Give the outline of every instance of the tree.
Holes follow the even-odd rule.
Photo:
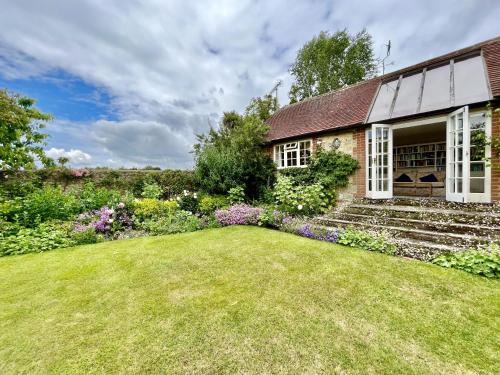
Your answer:
[[[267,154],[264,147],[265,138],[269,128],[259,116],[255,114],[239,115],[233,112],[224,113],[219,130],[212,129],[205,135],[198,135],[198,144],[194,146],[195,160],[195,175],[202,189],[208,193],[215,194],[226,194],[232,187],[243,187],[247,196],[251,198],[257,198],[263,192],[263,188],[269,184],[274,177],[275,165]]]
[[[245,111],[245,115],[255,115],[259,118],[264,122],[274,114],[278,110],[279,106],[277,98],[271,94],[268,94],[263,97],[257,97],[252,99],[250,103],[247,107]]]
[[[57,161],[62,169],[63,168],[64,168],[67,163],[69,162],[69,158],[67,157],[62,156],[58,158]]]
[[[289,94],[291,104],[309,97],[320,95],[358,82],[374,76],[377,71],[377,64],[374,55],[372,37],[364,30],[355,35],[350,35],[347,30],[336,32],[332,35],[324,31],[303,46],[299,51],[295,61],[290,68],[290,72],[294,78]]]
[[[17,170],[21,168],[33,168],[36,157],[45,165],[53,165],[53,161],[45,155],[43,148],[47,135],[39,131],[45,127],[45,123],[51,119],[50,115],[42,113],[38,109],[34,108],[35,100],[15,94],[10,94],[5,90],[0,90],[0,170]]]

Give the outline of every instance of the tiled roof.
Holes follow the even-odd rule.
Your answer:
[[[380,79],[376,78],[351,86],[319,96],[308,99],[285,107],[276,112],[268,121],[271,128],[268,134],[268,141],[276,140],[333,129],[347,127],[363,123],[366,117],[372,101],[378,87]]]
[[[430,66],[477,51],[482,51],[486,65],[491,91],[493,97],[500,97],[500,36],[493,39],[431,59],[421,63],[402,69],[335,91],[319,96],[307,99],[301,102],[286,106],[278,111],[267,121],[271,128],[267,137],[268,141],[274,141],[313,133],[350,127],[363,124],[367,118],[373,100],[376,94],[380,82],[390,80],[400,75],[423,69],[425,67]]]

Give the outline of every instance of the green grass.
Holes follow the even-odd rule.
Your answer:
[[[500,313],[499,282],[428,264],[334,245],[255,227],[231,227],[186,234],[110,242],[39,254],[0,258],[0,374],[65,373],[69,374],[114,373],[191,373],[208,374],[231,373],[494,373],[499,367],[499,319]]]

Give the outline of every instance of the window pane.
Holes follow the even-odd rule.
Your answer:
[[[420,112],[428,111],[442,108],[446,108],[450,106],[450,65],[446,65],[434,69],[428,70],[426,73]]]
[[[455,106],[462,105],[485,100],[489,100],[489,91],[487,86],[486,77],[483,60],[481,56],[477,56],[460,61],[454,63]]]
[[[471,178],[470,181],[470,193],[484,193],[485,191],[484,187],[485,183],[484,184],[485,180],[482,178]]]
[[[376,99],[369,117],[369,122],[386,119],[390,118],[390,108],[394,97],[395,91],[397,87],[398,79],[390,82],[382,84],[378,93]]]
[[[422,73],[421,73],[402,78],[401,84],[396,101],[392,117],[396,117],[403,116],[416,113],[420,88],[422,77]]]

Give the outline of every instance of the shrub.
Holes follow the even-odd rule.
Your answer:
[[[190,212],[180,210],[169,213],[168,215],[160,217],[154,217],[145,221],[141,224],[141,228],[151,234],[156,235],[190,232],[201,229],[200,219],[195,216]]]
[[[98,210],[90,211],[79,215],[74,227],[76,232],[85,232],[90,229],[94,229],[98,233],[108,236],[113,233],[122,230],[131,229],[133,225],[133,221],[129,211],[126,207],[124,203],[120,203],[114,208],[110,208],[106,206],[103,207]]]
[[[318,228],[308,224],[305,224],[298,228],[296,233],[301,236],[313,239],[335,243],[338,239],[338,231],[325,228],[318,227]]]
[[[179,206],[180,209],[186,211],[193,213],[193,214],[198,212],[199,208],[199,204],[198,197],[196,193],[192,193],[184,189],[183,194],[182,194],[177,197],[177,202]]]
[[[88,182],[84,184],[83,188],[80,193],[80,210],[81,212],[99,209],[100,207],[107,206],[111,206],[119,202],[121,194],[118,191],[105,188],[96,188],[93,182]]]
[[[210,215],[214,213],[218,209],[226,208],[230,204],[227,198],[223,196],[202,196],[199,202],[199,210],[202,214],[206,215]]]
[[[254,225],[258,224],[259,218],[264,209],[260,208],[255,208],[245,204],[237,204],[225,209],[215,211],[215,217],[221,225]]]
[[[491,278],[500,278],[500,252],[496,250],[491,251],[469,250],[467,251],[459,252],[442,255],[433,260],[433,263],[443,267],[459,269],[470,273]]]
[[[159,199],[163,192],[161,186],[155,182],[150,182],[152,183],[145,183],[141,194],[142,197],[152,199]]]
[[[356,230],[352,228],[349,228],[339,231],[338,236],[338,243],[344,245],[352,247],[357,247],[366,250],[370,251],[374,251],[384,253],[392,255],[396,252],[396,245],[389,243],[385,234],[372,234],[367,232]]]
[[[50,220],[68,220],[79,212],[79,204],[75,196],[68,194],[64,194],[60,188],[50,187],[46,187],[43,189],[37,190],[23,198],[20,208],[16,215],[16,220],[22,225],[28,227],[35,227],[38,223]]]
[[[75,229],[71,235],[71,239],[74,241],[75,245],[92,244],[96,243],[102,240],[103,238],[96,232],[95,228],[90,227],[92,228],[87,228],[86,230],[80,231],[76,231]]]
[[[244,188],[240,186],[237,186],[230,189],[229,188],[228,195],[228,199],[230,203],[231,204],[235,204],[244,203],[246,198]]]
[[[145,198],[146,199],[135,200],[133,204],[133,212],[137,219],[140,221],[151,218],[155,216],[159,217],[164,216],[177,209],[179,204],[174,200],[163,201],[161,200]]]
[[[330,206],[332,199],[332,195],[327,194],[324,190],[323,186],[319,183],[315,183],[310,185],[295,185],[292,179],[286,176],[279,176],[276,184],[274,188],[274,195],[276,204],[279,209],[289,214],[301,213],[305,215],[310,215],[324,212]]]
[[[44,223],[36,228],[22,228],[14,235],[4,237],[0,237],[0,256],[13,255],[47,251],[58,248],[73,246],[75,243],[70,236],[70,231],[67,224]]]
[[[273,208],[264,208],[259,216],[258,221],[259,226],[274,228],[281,228],[284,222],[292,218],[280,211]]]

